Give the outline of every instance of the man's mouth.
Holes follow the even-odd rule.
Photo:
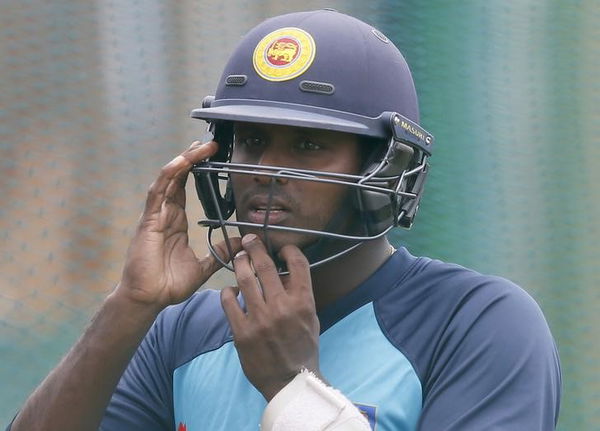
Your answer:
[[[251,207],[247,213],[248,222],[260,224],[264,224],[265,222],[271,224],[278,224],[282,222],[288,217],[289,211],[282,207],[276,206],[272,206],[269,208],[266,206],[259,206],[257,207]]]
[[[245,205],[247,209],[246,214],[247,222],[259,224],[281,224],[291,213],[288,205],[281,199],[277,197],[269,198],[270,196],[258,195],[251,198]]]

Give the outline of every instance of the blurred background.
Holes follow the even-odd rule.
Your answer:
[[[8,422],[24,399],[75,341],[101,301],[119,280],[123,257],[145,197],[146,190],[161,166],[203,134],[205,124],[187,117],[205,95],[212,94],[226,58],[240,36],[268,16],[291,11],[328,7],[354,15],[380,29],[397,44],[411,65],[420,99],[423,126],[436,135],[437,146],[420,214],[412,231],[395,231],[393,243],[406,245],[414,254],[424,254],[509,278],[521,285],[541,304],[559,347],[563,368],[563,399],[559,430],[600,430],[599,266],[600,172],[600,3],[594,0],[564,2],[551,0],[427,1],[410,0],[318,1],[99,0],[94,2],[66,0],[3,0],[0,4],[0,222],[0,426]],[[202,211],[195,199],[190,199],[191,238],[200,255],[206,253],[203,229],[195,225]],[[228,278],[220,273],[211,282],[217,288]]]

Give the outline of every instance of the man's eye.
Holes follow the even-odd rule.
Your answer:
[[[246,138],[242,138],[239,142],[240,145],[249,149],[256,149],[261,147],[264,145],[264,141],[260,138],[252,137],[248,137]]]
[[[309,140],[302,140],[297,146],[297,148],[303,151],[316,151],[322,149],[321,145],[320,145]]]

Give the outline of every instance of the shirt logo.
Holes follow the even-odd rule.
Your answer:
[[[364,404],[354,403],[354,404],[358,409],[362,415],[366,418],[372,430],[376,429],[377,420],[376,419],[376,406],[373,406]]]
[[[276,30],[263,37],[254,50],[253,59],[253,65],[255,70],[263,79],[271,81],[283,81],[290,80],[299,76],[305,72],[311,65],[315,57],[316,49],[314,40],[310,34],[305,31],[298,28],[289,27]]]

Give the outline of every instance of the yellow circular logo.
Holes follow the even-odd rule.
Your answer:
[[[314,40],[310,34],[305,31],[298,28],[289,27],[276,30],[265,36],[257,45],[254,51],[253,58],[254,69],[263,78],[270,81],[284,81],[292,79],[304,73],[311,65],[315,56],[316,48]]]

